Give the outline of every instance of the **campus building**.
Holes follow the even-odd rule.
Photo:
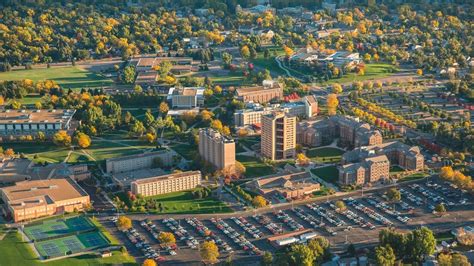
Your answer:
[[[204,87],[190,87],[178,88],[172,87],[174,88],[170,88],[167,99],[171,101],[172,108],[193,108],[198,107],[204,105]]]
[[[342,166],[338,167],[339,173],[339,183],[346,185],[359,185],[376,182],[381,179],[385,179],[389,177],[390,166],[396,165],[406,170],[413,171],[418,171],[423,169],[424,165],[424,158],[420,151],[419,147],[412,147],[397,141],[376,145],[360,147],[345,153],[342,157]]]
[[[282,198],[289,200],[301,198],[316,191],[320,191],[320,184],[315,181],[311,176],[311,173],[303,171],[292,173],[287,173],[265,176],[250,182],[247,186],[252,190],[267,198],[271,197]]]
[[[32,160],[24,158],[16,158],[0,157],[0,184],[9,184],[22,181],[31,180],[36,180],[58,178],[63,178],[67,177],[77,181],[88,179],[91,174],[86,164],[70,165],[63,163],[53,163],[45,165],[35,164]]]
[[[71,127],[71,122],[76,110],[70,110],[54,109],[52,110],[4,110],[0,111],[0,136],[19,135],[31,135],[39,133],[37,132],[42,132],[47,135],[52,135],[60,130],[69,130]]]
[[[3,211],[6,216],[11,216],[14,222],[19,222],[32,219],[75,211],[82,211],[84,207],[90,204],[90,199],[88,194],[78,185],[72,180],[68,178],[60,179],[38,180],[17,182],[15,185],[6,187],[0,189],[0,194],[5,205]]]
[[[337,51],[330,53],[322,53],[310,47],[306,47],[299,50],[293,55],[289,58],[290,64],[303,66],[320,65],[326,66],[331,63],[336,67],[341,68],[344,66],[354,66],[362,62],[359,53],[353,53],[345,51]]]
[[[211,128],[205,128],[199,130],[199,153],[202,158],[213,165],[218,169],[222,169],[235,166],[235,144],[234,140],[227,137],[223,135],[215,130]]]
[[[234,114],[234,122],[236,127],[241,127],[253,125],[261,126],[261,116],[269,114],[275,111],[282,111],[289,114],[289,115],[294,116],[306,118],[310,118],[317,115],[318,111],[318,102],[314,96],[310,95],[311,96],[306,96],[300,99],[285,103],[279,104],[272,104],[266,107],[264,107],[258,103],[251,103],[247,104],[246,109],[237,110]]]
[[[244,87],[236,89],[236,95],[238,100],[245,102],[265,103],[269,102],[273,100],[283,100],[283,90],[279,83],[275,81],[271,80],[263,80],[262,86],[250,87]]]
[[[171,174],[152,177],[141,179],[131,182],[131,192],[136,195],[141,195],[145,197],[153,196],[162,194],[193,189],[201,184],[201,171],[189,171],[187,172],[175,173]]]
[[[261,152],[263,156],[273,160],[278,160],[295,158],[296,153],[295,149],[296,147],[296,117],[287,115],[283,112],[274,112],[270,114],[262,116]]]
[[[106,172],[110,174],[114,174],[148,168],[152,168],[156,164],[157,160],[161,162],[159,163],[164,166],[168,166],[172,165],[173,159],[173,153],[166,150],[159,150],[161,151],[149,152],[139,154],[119,157],[108,159],[106,161]]]
[[[362,122],[357,118],[346,116],[331,116],[331,117],[319,120],[302,122],[297,125],[297,143],[310,146],[319,146],[331,143],[334,139],[339,138],[340,144],[344,146],[352,146],[356,147],[382,144],[383,140],[381,132],[371,127],[368,123]]]

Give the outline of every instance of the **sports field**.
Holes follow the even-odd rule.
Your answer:
[[[39,242],[35,242],[35,246],[39,254],[44,257],[49,257],[49,258],[67,255],[77,253],[83,251],[106,246],[109,244],[106,238],[99,232],[90,232],[82,234],[63,237],[53,239]]]
[[[82,216],[77,216],[72,218],[64,219],[60,219],[47,220],[40,223],[29,226],[24,226],[24,231],[28,238],[32,240],[37,241],[44,239],[58,237],[63,235],[95,228],[94,225],[87,219]]]
[[[63,87],[65,89],[76,89],[100,87],[112,84],[112,80],[101,75],[94,73],[88,71],[78,67],[53,67],[51,68],[42,68],[27,70],[15,70],[13,71],[0,73],[0,80],[18,80],[29,79],[34,81],[53,80]]]

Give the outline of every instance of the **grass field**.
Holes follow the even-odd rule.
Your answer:
[[[328,166],[326,167],[319,168],[315,169],[312,169],[311,172],[327,182],[329,182],[335,184],[337,183],[338,179],[338,171],[336,167],[334,166]]]
[[[84,150],[96,160],[99,161],[111,158],[141,153],[149,149],[153,149],[157,146],[147,144],[139,140],[124,140],[110,141],[107,139],[98,139],[96,138],[92,140],[92,145],[88,148]]]
[[[399,166],[395,165],[396,166],[391,166],[390,169],[390,174],[395,174],[404,172],[405,170]]]
[[[392,65],[384,63],[373,63],[369,64],[366,64],[365,75],[361,76],[356,74],[357,73],[352,73],[346,74],[340,78],[336,79],[332,79],[320,84],[324,85],[330,85],[334,83],[347,83],[351,82],[358,81],[372,80],[389,76],[398,71]]]
[[[102,76],[77,67],[54,67],[52,68],[41,68],[29,70],[15,70],[13,71],[0,73],[0,80],[17,80],[30,79],[34,81],[51,80],[55,81],[65,89],[74,89],[91,88],[111,85],[113,81]]]
[[[211,197],[206,198],[202,199],[195,199],[190,191],[183,191],[171,193],[150,197],[157,200],[162,204],[163,208],[163,212],[159,213],[175,214],[184,213],[188,214],[209,213],[228,213],[233,211],[229,207],[222,202]]]
[[[173,144],[169,146],[169,147],[175,151],[187,160],[193,160],[194,156],[195,155],[197,151],[197,147],[194,147],[188,144],[184,144],[181,143],[177,144]]]
[[[259,160],[258,158],[249,156],[239,155],[237,157],[236,155],[236,160],[240,162],[245,166],[246,170],[245,175],[247,178],[258,177],[273,174],[274,172],[272,167],[267,165]]]
[[[33,160],[38,163],[46,162],[51,163],[63,162],[69,152],[69,148],[59,147],[50,142],[38,143],[5,143],[1,145],[4,149],[12,148],[16,153],[21,153],[25,154],[28,158]],[[34,158],[36,154],[36,158]]]
[[[342,155],[345,151],[337,148],[328,147],[324,147],[322,148],[317,148],[308,150],[306,154],[310,159],[314,161],[319,163],[328,162],[339,162],[341,159]]]
[[[277,75],[284,76],[286,75],[286,72],[280,68],[275,60],[275,52],[277,56],[285,55],[284,54],[284,52],[282,48],[271,48],[269,49],[270,53],[270,57],[265,59],[263,51],[257,54],[257,58],[252,60],[252,62],[255,66],[269,70],[273,76]]]
[[[36,241],[47,238],[60,236],[66,234],[79,231],[86,230],[94,228],[94,225],[86,218],[82,216],[74,216],[76,217],[66,218],[67,219],[58,218],[47,220],[42,221],[36,224],[24,227],[24,231],[27,236],[31,239]]]
[[[398,180],[400,181],[397,182],[405,182],[415,180],[421,179],[426,177],[429,174],[423,173],[414,173],[416,174],[409,175],[404,177]]]
[[[0,243],[0,249],[2,256],[1,255],[0,265],[10,265],[33,266],[39,266],[43,265],[50,266],[61,266],[65,265],[72,266],[106,265],[128,265],[126,266],[136,265],[134,258],[128,255],[124,255],[117,251],[113,252],[113,256],[108,258],[99,258],[94,255],[84,255],[48,262],[40,262],[27,243],[23,241],[21,235],[16,231],[10,231]]]

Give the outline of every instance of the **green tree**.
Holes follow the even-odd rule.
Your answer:
[[[135,68],[135,67],[130,65],[126,67],[123,70],[121,77],[122,82],[126,84],[133,84],[135,80],[136,73]]]
[[[393,202],[397,202],[401,200],[401,195],[400,191],[396,188],[390,188],[387,193],[387,197],[389,201]]]
[[[222,60],[225,67],[228,67],[231,63],[233,58],[231,54],[226,52],[223,52],[222,55]]]
[[[380,246],[376,247],[375,252],[376,261],[377,265],[382,266],[392,266],[395,264],[396,258],[393,249],[388,245],[386,246]]]
[[[407,246],[407,252],[411,258],[418,262],[422,261],[423,257],[431,255],[434,253],[436,245],[436,240],[432,231],[426,227],[422,227],[413,231],[408,235]]]
[[[444,204],[441,203],[441,204],[436,205],[434,210],[438,213],[443,214],[446,212],[446,208],[445,208]]]
[[[266,251],[263,255],[262,259],[263,265],[267,266],[271,266],[273,263],[273,256],[271,252]]]
[[[293,265],[308,266],[312,266],[314,262],[315,258],[313,251],[307,246],[302,244],[295,244],[290,247],[289,258],[292,264]]]

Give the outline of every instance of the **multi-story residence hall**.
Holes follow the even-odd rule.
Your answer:
[[[52,135],[60,130],[69,130],[71,126],[71,120],[76,110],[63,110],[59,109],[55,110],[6,110],[0,111],[0,136],[37,134],[38,132],[42,132],[48,135]]]
[[[223,168],[232,169],[235,165],[235,144],[234,140],[228,137],[223,135],[215,130],[211,128],[205,128],[199,130],[199,153],[202,158],[211,164],[218,169],[225,169]]]
[[[5,204],[4,213],[11,216],[15,222],[34,219],[42,217],[65,213],[65,212],[82,211],[86,205],[90,205],[90,199],[88,194],[78,185],[72,180],[68,178],[59,178],[61,179],[38,180],[17,182],[15,185],[6,187],[0,189],[1,198]]]
[[[158,159],[160,160],[162,165],[168,166],[172,165],[173,157],[173,153],[165,150],[160,150],[162,151],[150,152],[139,154],[119,157],[108,159],[106,161],[106,172],[110,174],[114,174],[119,173],[142,169],[151,168]]]
[[[319,146],[328,144],[338,137],[342,146],[352,146],[357,147],[382,144],[383,139],[380,131],[372,128],[368,123],[362,122],[357,118],[346,116],[331,116],[331,117],[320,120],[300,122],[297,126],[297,143],[310,146]]]
[[[270,114],[262,116],[261,150],[262,155],[272,160],[280,160],[294,158],[296,154],[296,116],[291,116],[283,112],[274,112]]]
[[[131,190],[133,194],[139,194],[145,197],[169,193],[173,192],[186,190],[193,189],[201,184],[201,171],[189,171],[187,172],[183,172],[140,179],[135,181],[131,182]]]
[[[266,103],[275,100],[283,100],[283,89],[278,82],[271,80],[263,80],[262,86],[252,87],[244,87],[236,89],[236,95],[238,99],[244,102]]]
[[[273,104],[267,107],[263,107],[263,106],[257,103],[253,103],[247,104],[247,109],[237,110],[234,114],[234,122],[236,127],[242,127],[252,125],[261,125],[261,119],[262,115],[270,114],[274,111],[283,111],[291,115],[306,118],[310,118],[317,115],[318,111],[318,103],[316,99],[313,95],[309,95],[295,101],[281,104]]]
[[[415,146],[412,147],[397,141],[380,144],[357,148],[352,151],[346,152],[342,157],[342,165],[339,169],[339,180],[341,184],[362,184],[362,177],[365,173],[365,183],[378,181],[381,177],[388,177],[390,165],[397,165],[406,170],[416,171],[424,169],[424,158],[420,151],[419,147]]]

